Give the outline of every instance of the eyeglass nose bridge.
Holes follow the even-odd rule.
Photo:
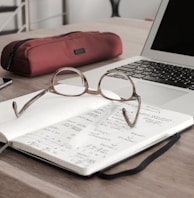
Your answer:
[[[99,89],[95,90],[90,88],[91,89],[87,89],[86,93],[93,95],[97,95],[102,93],[101,92]]]

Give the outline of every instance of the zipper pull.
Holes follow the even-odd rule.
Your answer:
[[[12,65],[13,61],[13,59],[17,50],[21,45],[30,40],[32,40],[32,38],[27,38],[29,39],[20,40],[22,41],[17,42],[10,52],[8,57],[8,61],[6,69],[9,70],[11,65]]]
[[[10,67],[13,61],[14,56],[14,52],[15,50],[13,48],[9,54],[8,61],[6,69],[9,70]]]

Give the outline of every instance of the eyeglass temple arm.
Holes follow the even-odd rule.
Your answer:
[[[34,97],[24,104],[24,106],[20,109],[22,110],[18,111],[17,104],[14,100],[12,104],[14,112],[16,116],[16,117],[20,117],[23,112],[32,104],[42,96],[49,90],[46,89],[40,92],[40,93],[34,96]]]
[[[123,117],[124,115],[125,120],[127,123],[129,127],[134,127],[137,121],[137,119],[139,115],[140,108],[141,104],[141,97],[137,95],[136,98],[138,102],[138,108],[133,122],[130,122],[129,117],[128,119],[127,113],[125,108],[122,109]]]

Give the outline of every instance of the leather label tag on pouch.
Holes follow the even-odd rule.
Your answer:
[[[84,48],[78,48],[80,49],[75,49],[74,52],[75,56],[76,55],[84,54],[86,52]]]

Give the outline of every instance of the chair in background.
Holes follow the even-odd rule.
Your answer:
[[[116,17],[114,16],[120,17],[119,10],[119,8],[120,0],[110,0],[110,1],[112,8],[112,16],[110,17]]]
[[[16,3],[16,1],[13,2],[15,2],[14,5],[4,6],[0,6],[0,14],[3,13],[10,13],[8,18],[4,21],[4,23],[0,25],[0,35],[2,35],[12,33],[18,33],[24,31],[29,31],[29,11],[28,0],[21,0],[21,2],[20,3]],[[11,21],[15,21],[15,29],[7,30],[5,30],[7,26]],[[20,19],[21,23],[22,24],[18,25],[18,18],[21,17]]]

